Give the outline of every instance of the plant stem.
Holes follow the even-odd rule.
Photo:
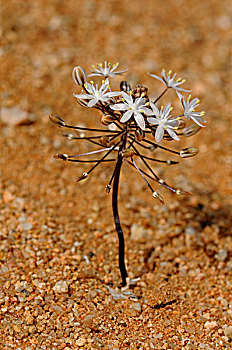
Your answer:
[[[123,231],[120,222],[118,210],[118,191],[120,174],[123,158],[123,157],[120,151],[119,151],[116,165],[115,170],[113,185],[112,200],[113,215],[114,217],[115,227],[118,235],[119,243],[119,267],[121,275],[122,281],[122,286],[126,286],[126,279],[128,276],[125,264],[124,256],[125,254],[125,248]],[[123,149],[124,144],[125,140],[120,148],[121,149]]]

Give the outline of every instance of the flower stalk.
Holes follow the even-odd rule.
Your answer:
[[[124,163],[133,168],[142,179],[151,192],[153,197],[163,204],[163,198],[157,189],[153,189],[153,183],[166,189],[177,195],[189,193],[171,186],[158,176],[153,167],[155,163],[171,166],[180,163],[176,159],[161,159],[157,156],[153,157],[153,152],[168,152],[172,155],[181,159],[193,157],[199,152],[196,147],[188,147],[181,150],[175,150],[160,144],[164,141],[173,141],[178,142],[183,137],[187,138],[194,135],[203,127],[206,122],[203,118],[205,112],[199,112],[195,110],[199,105],[199,98],[191,98],[191,94],[186,98],[182,94],[190,91],[183,88],[184,79],[175,79],[176,75],[169,71],[162,70],[160,77],[154,74],[148,74],[153,78],[157,79],[167,87],[151,102],[147,88],[138,83],[134,88],[124,79],[119,85],[121,91],[114,91],[110,84],[110,79],[120,76],[128,70],[118,70],[118,63],[112,65],[105,60],[105,63],[94,66],[89,75],[82,67],[78,66],[73,69],[72,77],[77,86],[81,87],[81,92],[73,94],[80,106],[87,108],[95,108],[100,114],[98,121],[103,127],[74,126],[67,124],[64,119],[55,114],[50,115],[50,120],[59,127],[69,130],[62,135],[69,140],[89,142],[98,148],[81,154],[70,155],[58,153],[55,158],[74,163],[93,163],[91,168],[80,175],[76,182],[84,180],[101,164],[115,164],[109,181],[106,187],[106,194],[110,193],[112,184],[112,205],[114,221],[119,243],[119,267],[123,286],[131,286],[125,263],[125,242],[120,220],[118,206],[119,183],[121,170]],[[171,101],[165,107],[160,103],[163,96],[168,94],[171,89],[175,90],[180,104],[180,111],[174,112]],[[91,79],[88,83],[88,77],[102,78],[101,84],[96,84]],[[191,120],[195,123],[188,126],[187,122]]]
[[[125,264],[125,243],[123,231],[120,222],[119,214],[118,209],[118,197],[119,183],[120,175],[123,159],[122,152],[125,145],[124,137],[122,135],[122,145],[120,146],[120,150],[118,154],[117,162],[115,168],[113,183],[112,200],[113,215],[114,219],[115,227],[117,232],[119,244],[119,251],[118,249],[119,255],[118,255],[120,274],[121,272],[122,286],[126,286],[126,280],[128,276]]]

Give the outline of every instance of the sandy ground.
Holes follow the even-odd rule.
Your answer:
[[[115,349],[232,349],[232,313],[231,282],[232,265],[230,159],[231,141],[231,57],[232,15],[229,1],[160,1],[156,0],[134,1],[42,1],[21,1],[11,0],[1,2],[2,21],[1,76],[0,163],[1,171],[0,194],[0,342],[4,349]],[[126,78],[133,84],[143,82],[155,94],[161,87],[147,75],[147,71],[159,74],[162,68],[172,69],[187,80],[186,87],[191,87],[193,96],[201,98],[201,108],[206,111],[207,127],[195,136],[177,145],[177,149],[190,146],[198,147],[200,152],[196,157],[184,160],[176,166],[166,167],[154,165],[157,173],[173,185],[192,192],[193,196],[176,196],[162,190],[165,201],[164,207],[155,201],[137,174],[124,164],[120,187],[120,212],[126,240],[126,259],[130,278],[141,277],[136,287],[125,292],[120,289],[120,277],[117,265],[117,239],[112,218],[111,197],[105,194],[105,186],[112,173],[112,166],[102,164],[87,181],[76,184],[75,179],[88,167],[59,161],[51,157],[56,153],[76,153],[93,150],[94,146],[64,139],[48,117],[50,113],[56,113],[64,117],[67,122],[91,127],[100,125],[96,111],[84,109],[77,104],[72,94],[78,90],[71,78],[72,67],[80,65],[89,71],[90,66],[105,59],[129,69]],[[120,82],[120,78],[115,79],[115,88]]]

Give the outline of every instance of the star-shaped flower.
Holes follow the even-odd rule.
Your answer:
[[[98,103],[99,101],[106,102],[112,97],[121,95],[121,92],[118,91],[114,92],[108,91],[110,87],[109,86],[109,81],[107,78],[104,82],[103,80],[100,89],[96,83],[96,88],[93,83],[94,82],[89,83],[85,83],[84,86],[86,90],[88,93],[83,92],[82,94],[72,94],[78,99],[85,99],[89,100],[87,107],[92,107]]]
[[[155,138],[156,142],[160,142],[164,136],[164,132],[167,131],[170,136],[174,139],[176,140],[180,140],[179,138],[176,134],[174,130],[174,129],[178,128],[178,121],[175,119],[170,119],[171,117],[170,113],[172,110],[171,103],[167,104],[164,108],[162,106],[160,110],[159,110],[154,103],[150,102],[150,105],[152,109],[153,113],[152,114],[156,116],[154,117],[148,117],[147,119],[150,124],[157,125],[157,128],[155,134]]]
[[[205,113],[204,111],[200,112],[195,112],[195,107],[196,109],[199,105],[200,100],[197,98],[195,98],[191,100],[191,95],[188,96],[187,100],[185,100],[184,96],[183,96],[179,93],[177,93],[178,96],[184,108],[184,115],[188,120],[192,119],[195,123],[201,127],[205,127],[205,125],[200,124],[202,123],[206,123],[206,121],[201,117],[203,117]]]
[[[188,92],[191,90],[187,90],[180,87],[180,85],[184,83],[185,81],[185,80],[180,78],[175,81],[176,74],[175,72],[171,78],[172,71],[170,69],[167,74],[166,76],[165,69],[162,69],[161,73],[161,77],[157,76],[158,75],[148,73],[150,76],[155,78],[159,80],[164,84],[168,87],[166,88],[172,88],[176,90],[177,91],[183,91]]]
[[[97,66],[92,66],[93,68],[93,70],[91,70],[92,74],[88,75],[89,77],[94,76],[100,76],[106,78],[110,77],[114,77],[117,75],[122,75],[125,71],[126,73],[127,69],[120,71],[115,71],[119,65],[119,63],[113,64],[111,67],[111,63],[107,63],[107,61],[105,61],[105,65],[104,68],[102,63],[95,65]]]
[[[121,93],[124,100],[123,103],[118,103],[111,106],[110,105],[111,109],[121,111],[126,111],[122,116],[120,120],[120,122],[124,123],[128,121],[133,115],[135,120],[135,121],[142,130],[145,130],[145,121],[142,113],[146,114],[147,115],[152,115],[152,111],[148,108],[145,106],[147,106],[146,99],[142,97],[144,96],[139,97],[134,100],[132,96],[122,91]]]

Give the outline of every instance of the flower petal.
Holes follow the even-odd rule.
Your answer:
[[[150,109],[146,107],[143,107],[142,110],[143,113],[147,115],[151,115],[149,116],[154,115],[154,112]]]
[[[169,103],[164,107],[163,114],[163,118],[167,118],[168,115],[170,111],[171,105],[171,103]]]
[[[84,99],[88,99],[92,98],[92,95],[84,94],[77,94],[73,93],[73,95],[74,97],[80,99],[78,98]]]
[[[158,76],[154,74],[146,73],[149,75],[154,78],[155,78],[159,80],[166,85],[163,79]]]
[[[160,142],[162,139],[164,135],[164,129],[162,125],[159,125],[156,130],[155,137],[156,142]]]
[[[121,91],[117,91],[113,92],[109,92],[105,94],[107,97],[121,96],[119,95],[121,95]]]
[[[150,102],[150,105],[155,115],[155,116],[159,116],[159,110],[156,105],[152,102]]]
[[[99,100],[99,99],[95,97],[96,98],[94,98],[88,102],[87,106],[89,107],[93,107]]]
[[[166,130],[168,133],[173,139],[178,141],[179,140],[180,140],[176,133],[170,128],[168,127],[167,126]]]
[[[133,100],[131,95],[129,95],[123,91],[121,92],[124,99],[128,104],[133,104]]]
[[[190,118],[198,125],[202,127],[205,127],[205,125],[200,124],[199,120],[200,121],[205,123],[206,122],[201,116],[195,115],[190,115]]]
[[[166,122],[166,126],[169,127],[173,127],[171,128],[178,127],[179,124],[177,120],[175,119],[170,119]]]
[[[117,103],[119,104],[115,104],[109,107],[112,109],[115,110],[128,110],[129,108],[129,106],[123,103]]]
[[[139,127],[143,130],[145,130],[145,122],[144,118],[141,113],[135,112],[134,114],[134,118]]]
[[[148,117],[147,119],[149,123],[153,124],[154,125],[159,125],[160,123],[160,119],[152,117]]]
[[[120,122],[124,123],[124,122],[128,121],[131,117],[133,113],[133,111],[132,110],[128,110],[128,111],[124,113],[120,120]]]

